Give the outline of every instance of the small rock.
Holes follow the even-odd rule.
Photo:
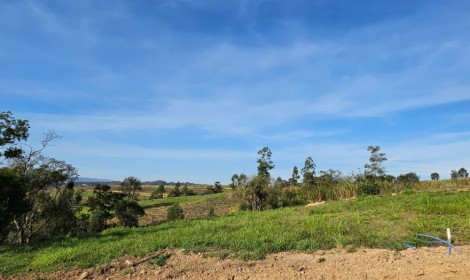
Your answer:
[[[125,263],[126,266],[130,267],[134,265],[132,261],[128,260],[126,260]]]
[[[89,275],[89,272],[86,271],[82,273],[78,279],[81,280],[87,279]]]

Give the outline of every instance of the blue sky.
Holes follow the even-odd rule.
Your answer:
[[[1,0],[0,5],[0,110],[11,110],[17,118],[30,119],[32,144],[38,143],[45,132],[52,130],[63,137],[47,150],[46,154],[66,161],[77,167],[81,176],[121,180],[128,176],[136,176],[144,180],[176,180],[209,183],[216,181],[229,182],[231,174],[243,172],[249,175],[256,172],[257,151],[266,145],[271,148],[276,168],[271,175],[289,178],[294,165],[302,167],[307,156],[312,156],[319,169],[339,169],[345,174],[362,169],[368,158],[367,145],[379,145],[389,158],[385,166],[391,175],[414,171],[426,180],[433,171],[447,179],[451,169],[470,168],[470,1],[255,1],[196,1],[188,0],[150,1],[33,1]]]

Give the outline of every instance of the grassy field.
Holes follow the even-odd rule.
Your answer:
[[[222,193],[211,194],[191,196],[175,197],[171,197],[162,199],[142,200],[138,203],[144,207],[146,215],[139,219],[139,224],[144,225],[154,221],[161,222],[165,221],[168,207],[176,203],[180,204],[184,211],[185,219],[199,219],[207,217],[211,207],[214,211],[215,215],[219,216],[229,214],[235,207],[237,203],[229,197],[231,192],[227,191]]]
[[[155,222],[160,223],[165,221],[168,207],[177,203],[183,208],[186,219],[199,219],[207,216],[211,207],[213,208],[215,215],[219,216],[228,214],[236,208],[237,202],[230,198],[231,191],[230,188],[225,188],[225,191],[221,193],[207,194],[207,186],[204,185],[192,186],[188,188],[198,195],[189,196],[171,197],[166,197],[170,191],[174,189],[174,186],[165,186],[165,199],[150,199],[150,195],[158,186],[144,185],[138,196],[140,205],[145,209],[146,215],[139,218],[139,223],[141,226]],[[83,202],[84,204],[93,194],[93,187],[81,187]],[[119,185],[112,186],[112,191],[119,192],[120,190]],[[88,213],[88,207],[84,206],[82,212]],[[112,220],[111,223],[116,223],[118,220]]]
[[[297,207],[257,212],[241,212],[216,218],[171,222],[152,227],[140,228],[117,228],[109,229],[97,235],[86,235],[78,237],[64,237],[49,241],[19,246],[8,246],[0,247],[0,274],[9,274],[28,271],[47,271],[75,267],[87,267],[100,265],[123,255],[143,256],[157,250],[169,247],[206,252],[223,257],[230,256],[246,259],[255,258],[262,258],[265,254],[292,250],[309,252],[320,249],[330,249],[339,246],[348,248],[352,251],[359,247],[403,249],[403,242],[419,245],[425,245],[424,241],[416,237],[419,232],[444,237],[447,226],[452,229],[454,241],[457,245],[470,243],[470,192],[419,192],[407,191],[404,195],[361,197],[357,199],[330,202],[314,207]]]

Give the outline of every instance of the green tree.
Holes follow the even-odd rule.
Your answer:
[[[16,168],[6,167],[1,167],[0,172],[0,243],[2,243],[13,229],[13,222],[15,217],[24,213],[27,209],[26,194],[24,186],[24,178],[20,170]],[[0,112],[0,168],[3,164],[3,158],[8,160],[21,155],[22,149],[18,146],[22,141],[26,141],[29,136],[29,124],[27,120],[15,119],[10,111]]]
[[[137,198],[136,192],[142,190],[142,185],[141,180],[137,178],[132,176],[128,176],[130,177],[125,178],[121,184],[121,191],[129,197],[133,199]]]
[[[459,174],[457,170],[451,170],[451,174],[449,175],[451,175],[451,179],[455,180],[459,178]]]
[[[239,182],[240,186],[246,186],[248,181],[248,179],[247,175],[246,175],[243,173],[242,172],[239,176]]]
[[[89,230],[93,232],[100,232],[106,228],[106,221],[114,217],[113,211],[117,202],[123,199],[126,195],[122,193],[112,193],[110,185],[101,184],[95,186],[93,192],[93,196],[89,197],[87,202],[87,206],[89,206],[92,213],[90,219]]]
[[[248,197],[251,203],[251,207],[253,211],[260,211],[266,206],[267,191],[270,181],[270,172],[275,166],[271,158],[272,154],[271,150],[267,147],[263,147],[258,153],[259,157],[257,160],[258,165],[257,169],[258,173],[248,184]]]
[[[93,196],[88,199],[87,205],[89,206],[92,213],[90,219],[89,226],[89,230],[93,232],[100,232],[106,228],[106,222],[116,216],[118,218],[120,225],[131,227],[138,225],[138,216],[141,216],[145,214],[144,210],[136,201],[128,199],[126,194],[122,193],[116,193],[111,191],[111,186],[99,184],[94,189]]]
[[[163,193],[165,193],[165,189],[163,184],[162,184],[158,186],[157,189],[152,192],[150,196],[150,199],[154,199],[163,198]]]
[[[175,186],[173,190],[172,189],[168,195],[168,197],[177,197],[181,196],[181,193],[179,189],[181,185],[182,184],[178,181]]]
[[[27,205],[25,200],[26,194],[23,185],[23,179],[19,170],[11,168],[0,168],[0,217],[0,244],[4,241],[10,232],[14,229],[13,224],[14,217],[20,215],[28,209],[23,206]]]
[[[280,207],[282,207],[282,197],[283,189],[287,186],[287,182],[282,179],[281,177],[277,177],[273,185],[268,187],[267,194],[267,200],[266,204],[271,208],[274,209]]]
[[[230,186],[232,189],[237,188],[240,184],[240,178],[238,174],[233,174],[231,178],[231,182]]]
[[[272,170],[275,166],[272,160],[271,159],[272,154],[271,150],[267,147],[265,147],[258,151],[258,155],[260,156],[257,160],[258,166],[257,168],[258,172],[258,176],[269,180],[270,178],[270,170]]]
[[[182,188],[181,195],[184,196],[191,196],[195,195],[195,192],[194,191],[189,189],[187,185],[184,185],[183,190]]]
[[[264,177],[259,176],[255,176],[248,182],[248,186],[246,191],[245,196],[251,205],[251,209],[254,211],[259,211],[263,210],[266,205],[266,199],[268,195],[267,191],[268,183]]]
[[[300,178],[299,172],[297,166],[294,166],[293,169],[291,179],[290,177],[289,182],[292,186],[296,186],[298,185],[298,181]]]
[[[65,187],[61,187],[56,194],[56,198],[46,200],[41,215],[44,220],[48,221],[47,225],[44,229],[46,236],[52,237],[58,235],[63,235],[72,233],[76,233],[81,230],[79,227],[79,223],[77,215],[81,209],[82,194],[80,191],[76,191],[74,182],[69,182]]]
[[[321,200],[336,200],[340,198],[340,194],[338,190],[345,182],[341,172],[337,170],[330,169],[326,171],[320,171],[318,176],[316,180],[317,180],[317,197]]]
[[[246,175],[242,173],[240,174],[235,174],[231,177],[232,183],[230,184],[232,189],[232,195],[241,199],[245,200],[248,186],[248,179]]]
[[[387,160],[385,153],[381,153],[380,151],[380,147],[378,146],[369,146],[367,150],[371,153],[371,155],[369,159],[369,163],[365,164],[365,173],[366,175],[370,175],[375,177],[384,176],[385,174],[385,168],[381,164]]]
[[[396,180],[397,184],[399,184],[405,187],[406,188],[412,188],[412,187],[420,182],[420,178],[419,177],[416,173],[412,172],[410,172],[408,173],[399,175]]]
[[[0,117],[0,165],[3,157],[8,160],[8,166],[2,169],[2,183],[0,187],[1,196],[0,205],[5,212],[4,218],[0,227],[0,238],[4,239],[6,233],[13,231],[17,243],[27,243],[34,237],[43,234],[49,234],[53,235],[68,232],[75,227],[74,222],[75,213],[79,210],[75,201],[81,197],[73,190],[73,182],[77,177],[77,172],[73,166],[62,161],[44,156],[43,152],[50,142],[59,137],[50,131],[43,140],[39,149],[35,150],[25,143],[29,135],[29,124],[27,120],[16,120],[10,112],[1,112]],[[70,188],[63,187],[66,183]],[[5,224],[8,224],[6,229]]]
[[[214,183],[214,186],[209,186],[207,187],[208,191],[212,192],[213,193],[219,193],[223,192],[223,189],[221,183],[217,181],[217,182]]]
[[[439,174],[435,172],[434,172],[432,173],[431,174],[431,180],[439,180],[440,178]]]
[[[303,193],[305,198],[311,200],[315,200],[319,199],[317,195],[316,194],[317,188],[315,179],[316,171],[316,166],[312,158],[312,157],[309,156],[305,161],[304,166],[301,171],[302,175],[303,175],[302,188]]]
[[[367,150],[371,153],[369,161],[365,166],[364,176],[358,179],[359,186],[358,189],[358,194],[373,195],[378,195],[382,189],[386,186],[390,185],[389,180],[393,178],[386,175],[385,169],[382,165],[387,159],[384,153],[380,152],[380,146],[369,146]]]
[[[466,169],[462,167],[462,168],[459,169],[458,174],[458,178],[463,179],[467,179],[469,174],[468,173]]]
[[[121,226],[132,227],[138,227],[138,217],[144,215],[145,213],[144,209],[137,202],[133,200],[118,200],[114,208],[116,215],[120,222]]]
[[[2,157],[8,158],[12,158],[16,157],[20,155],[23,150],[17,146],[21,141],[26,141],[29,136],[29,123],[27,120],[15,119],[10,111],[5,112],[0,112],[0,161]]]
[[[50,222],[60,215],[68,211],[74,211],[75,205],[71,205],[66,203],[59,203],[58,199],[64,199],[63,193],[69,192],[65,190],[65,184],[74,182],[78,176],[75,168],[66,162],[46,157],[42,153],[51,141],[58,137],[53,133],[48,133],[43,141],[40,148],[35,150],[27,145],[27,149],[22,149],[20,154],[14,158],[10,159],[12,168],[19,170],[23,179],[22,187],[25,195],[24,202],[21,213],[15,215],[13,220],[16,230],[17,243],[28,243],[32,238],[41,234],[45,228],[50,228]],[[68,208],[64,208],[59,211],[47,211],[49,207],[54,204]]]

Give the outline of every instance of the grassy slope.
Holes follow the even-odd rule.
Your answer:
[[[57,239],[46,243],[21,246],[0,247],[0,274],[9,274],[28,270],[43,271],[72,267],[87,267],[101,264],[126,254],[141,256],[162,248],[171,247],[202,251],[215,250],[221,254],[231,254],[243,258],[260,258],[268,253],[291,250],[307,251],[345,246],[352,248],[363,246],[401,249],[403,240],[420,245],[425,244],[416,237],[416,233],[425,233],[444,237],[446,228],[451,227],[456,244],[470,243],[470,192],[446,193],[442,192],[434,193],[423,192],[414,194],[391,196],[367,197],[354,200],[330,202],[313,208],[299,207],[259,212],[243,212],[228,216],[213,219],[172,222],[153,227],[128,229],[122,228],[109,229],[99,235]]]
[[[168,197],[164,199],[154,199],[140,200],[139,203],[141,206],[147,209],[148,208],[163,207],[171,205],[177,203],[185,203],[192,202],[217,198],[223,197],[227,195],[227,194],[228,193],[225,192],[221,193],[202,195],[186,196],[176,197]]]

